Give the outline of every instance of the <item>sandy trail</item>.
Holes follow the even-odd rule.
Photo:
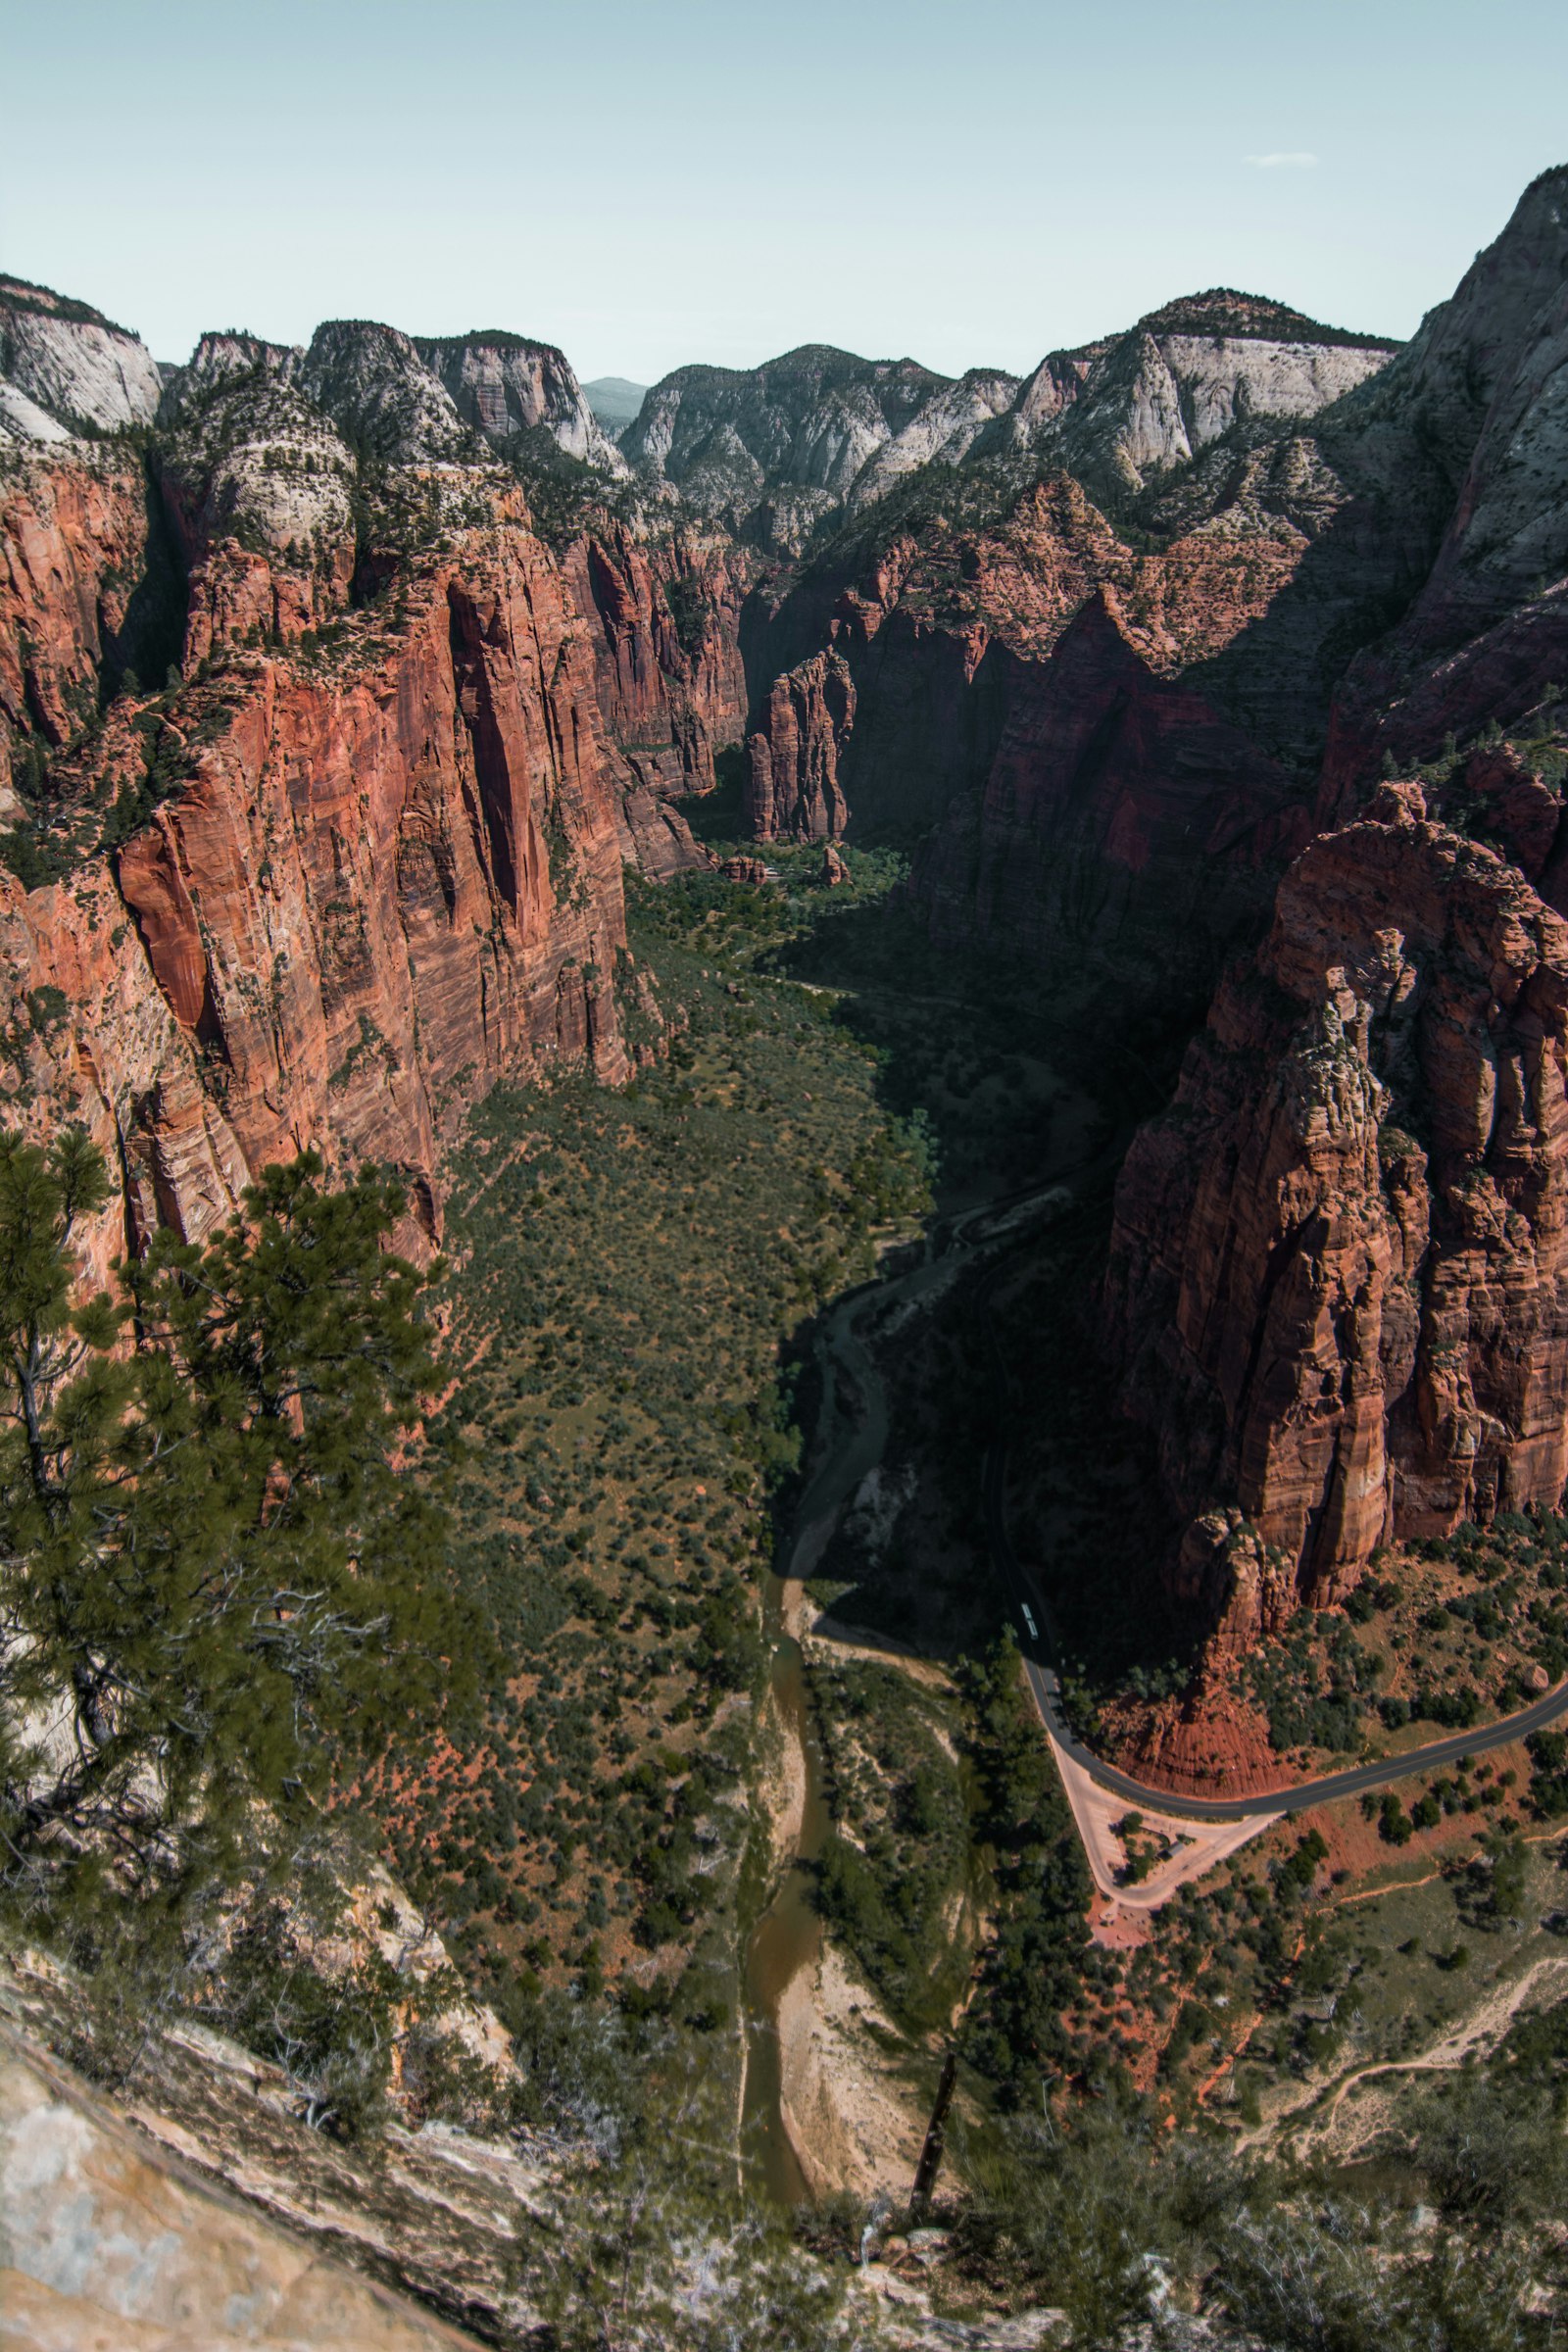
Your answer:
[[[1469,2059],[1494,2050],[1539,1984],[1568,1984],[1568,1955],[1553,1955],[1538,1960],[1516,1978],[1491,1991],[1467,2017],[1424,2050],[1406,2059],[1371,2062],[1351,2068],[1332,2085],[1302,2100],[1298,2107],[1271,2116],[1263,2126],[1245,2134],[1236,2144],[1242,2148],[1253,2146],[1285,2130],[1298,2131],[1298,2154],[1327,2154],[1337,2136],[1341,2110],[1348,2096],[1361,2084],[1396,2076],[1460,2071]],[[1364,2140],[1378,2117],[1365,2110],[1358,2118],[1354,2139]]]

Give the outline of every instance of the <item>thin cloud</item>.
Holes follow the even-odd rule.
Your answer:
[[[1244,160],[1250,166],[1261,169],[1296,169],[1315,167],[1320,159],[1311,151],[1275,151],[1266,153],[1249,155]]]

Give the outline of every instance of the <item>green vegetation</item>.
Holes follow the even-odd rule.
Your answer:
[[[768,1494],[799,1454],[779,1354],[784,1338],[824,1297],[870,1272],[875,1235],[916,1215],[927,1198],[919,1151],[878,1104],[876,1063],[808,993],[754,974],[753,956],[769,920],[758,894],[702,874],[659,893],[632,885],[633,950],[657,980],[671,1050],[619,1096],[576,1075],[488,1098],[452,1165],[452,1361],[466,1367],[429,1434],[457,1470],[455,1573],[494,1626],[503,1664],[473,1721],[425,1756],[409,1751],[368,1783],[400,1873],[509,2010],[564,1977],[709,2033],[734,2011],[732,1895],[747,1828],[744,1783],[763,1661],[755,1579],[770,1547]]]
[[[76,1230],[108,1197],[102,1157],[71,1131],[48,1155],[12,1136],[0,1138],[0,1378],[7,1427],[0,1445],[0,1554],[7,1640],[0,1695],[6,1899],[29,1925],[81,1930],[128,1896],[168,1899],[244,1869],[248,1809],[259,1800],[280,1821],[307,1816],[326,1787],[335,1758],[382,1749],[435,1693],[470,1642],[442,1588],[442,1512],[421,1480],[393,1475],[388,1455],[433,1380],[414,1270],[381,1249],[402,1197],[368,1174],[340,1195],[322,1191],[315,1157],[270,1172],[246,1197],[246,1218],[197,1246],[160,1234],[143,1259],[121,1271],[121,1297],[73,1294]]]
[[[1248,1664],[1244,1683],[1249,1695],[1266,1716],[1271,1745],[1281,1753],[1304,1747],[1330,1752],[1355,1752],[1361,1743],[1366,1710],[1384,1668],[1384,1659],[1364,1651],[1348,1624],[1303,1616],[1277,1642],[1261,1648]]]
[[[78,2058],[113,2079],[138,2064],[154,2018],[192,2008],[285,2066],[311,2123],[354,2136],[377,2119],[395,2043],[393,2017],[422,2004],[374,1952],[343,1945],[342,1907],[368,1861],[331,1812],[344,1779],[462,1698],[486,1651],[479,1627],[445,1576],[446,1517],[415,1429],[436,1375],[419,1307],[424,1279],[384,1246],[403,1208],[401,1192],[368,1173],[332,1193],[314,1154],[269,1170],[244,1198],[244,1215],[198,1245],[163,1233],[107,1294],[81,1282],[81,1233],[109,1197],[102,1156],[70,1130],[47,1154],[13,1135],[0,1138],[0,1901],[12,1933],[71,1958],[84,1984]]]
[[[559,555],[586,533],[605,530],[608,524],[631,519],[637,500],[632,486],[596,464],[574,458],[562,449],[547,425],[541,424],[514,433],[500,452],[524,491],[534,531]]]
[[[1015,1643],[1009,1632],[968,1677],[977,1725],[974,1757],[978,1795],[978,1824],[996,1886],[997,1925],[964,2028],[965,2057],[997,2089],[1004,2106],[1032,2105],[1054,2076],[1083,2074],[1098,2082],[1114,2063],[1112,2051],[1073,2035],[1062,2019],[1079,1997],[1087,1940],[1085,1919],[1093,1887],[1071,1814],[1023,1689]]]
[[[857,1661],[814,1664],[810,1671],[811,1701],[828,1760],[827,1794],[836,1825],[820,1858],[817,1899],[831,1934],[842,1942],[893,2016],[911,2033],[943,2029],[967,1985],[973,1946],[970,1895],[974,1860],[966,1777],[951,1758],[955,1735],[962,1737],[962,1715],[954,1693],[914,1683],[901,1667]]]
[[[1061,2126],[1020,2117],[996,2152],[971,2168],[972,2197],[953,2218],[956,2277],[945,2282],[953,2309],[961,2309],[962,2282],[983,2283],[1006,2303],[1049,2303],[1064,2310],[1075,2349],[1138,2341],[1152,2319],[1152,2340],[1182,2340],[1183,2314],[1200,2310],[1221,2341],[1232,2340],[1226,2322],[1279,2352],[1512,2352],[1551,2340],[1549,2319],[1534,2315],[1533,2286],[1558,2286],[1561,2256],[1528,2227],[1552,2205],[1563,2173],[1559,2132],[1547,2141],[1539,2108],[1507,2101],[1489,2085],[1471,2087],[1443,2124],[1435,2117],[1418,2149],[1383,2166],[1376,2180],[1248,2160],[1211,2136],[1168,2141],[1135,2102],[1090,2111]],[[1441,2208],[1443,2229],[1424,2227],[1416,2208],[1424,2194]]]

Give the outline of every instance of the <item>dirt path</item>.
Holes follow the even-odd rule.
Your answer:
[[[1470,2015],[1426,2049],[1406,2059],[1370,2062],[1353,2067],[1332,2084],[1303,2099],[1298,2107],[1277,2114],[1237,2141],[1238,2148],[1250,2148],[1287,2129],[1302,2129],[1298,2153],[1326,2153],[1335,2136],[1343,2101],[1360,2084],[1393,2076],[1459,2071],[1468,2059],[1495,2049],[1539,1984],[1568,1984],[1568,1955],[1549,1955],[1535,1962],[1517,1978],[1497,1987],[1482,1999]],[[1361,2118],[1361,2138],[1374,2118],[1368,2113]]]

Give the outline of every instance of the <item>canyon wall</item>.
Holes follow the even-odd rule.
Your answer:
[[[761,842],[787,838],[828,841],[843,835],[847,807],[839,781],[839,764],[854,730],[857,697],[848,663],[836,652],[818,655],[773,682],[762,728],[747,739],[746,810],[749,828]]]
[[[1562,808],[1568,766],[1568,525],[1567,172],[1529,189],[1508,227],[1406,350],[1345,407],[1348,473],[1428,504],[1443,484],[1449,504],[1427,569],[1392,627],[1350,660],[1336,693],[1309,839],[1280,884],[1267,938],[1233,965],[1187,1058],[1173,1108],[1136,1139],[1118,1186],[1104,1318],[1129,1410],[1155,1433],[1165,1488],[1188,1523],[1172,1587],[1225,1652],[1280,1626],[1297,1606],[1344,1597],[1379,1545],[1533,1504],[1557,1507],[1568,1476],[1568,1297],[1564,1242],[1568,1049],[1568,834]]]
[[[349,443],[264,345],[209,337],[167,400],[151,483],[139,450],[53,438],[7,451],[0,473],[0,710],[11,755],[12,871],[0,877],[7,956],[0,1013],[11,1122],[43,1136],[72,1121],[91,1131],[121,1174],[122,1200],[94,1244],[100,1262],[164,1221],[194,1234],[225,1212],[254,1169],[313,1143],[335,1168],[374,1158],[406,1178],[415,1244],[439,1231],[439,1151],[463,1105],[502,1075],[577,1059],[613,1083],[629,1073],[616,988],[649,1009],[626,954],[620,872],[650,796],[605,725],[603,642],[507,472],[467,463],[376,474],[367,498]],[[406,403],[394,378],[401,346],[379,333],[341,338],[317,357],[326,389],[397,431],[427,437],[442,388],[427,375]],[[127,659],[151,600],[175,661],[162,689]],[[667,870],[697,857],[673,811],[652,860]],[[719,725],[726,679],[713,662],[707,707]]]
[[[1263,949],[1230,975],[1186,1061],[1173,1108],[1137,1137],[1120,1178],[1106,1298],[1107,1333],[1125,1367],[1128,1405],[1157,1429],[1165,1484],[1192,1525],[1177,1574],[1183,1598],[1214,1597],[1214,1560],[1235,1548],[1233,1503],[1268,1565],[1244,1603],[1271,1631],[1298,1602],[1342,1598],[1379,1544],[1560,1496],[1568,1464],[1568,924],[1503,857],[1429,820],[1418,786],[1385,785],[1370,818],[1315,840],[1288,871]]]
[[[609,519],[599,529],[574,541],[563,561],[577,606],[594,633],[597,692],[609,738],[644,782],[672,793],[704,792],[713,784],[713,753],[739,742],[745,729],[747,687],[739,647],[741,610],[749,583],[747,560],[720,537],[687,528],[651,537]]]
[[[149,530],[147,488],[140,466],[82,447],[70,457],[55,453],[28,463],[0,461],[0,761],[36,739],[42,750],[59,750],[96,705],[100,676],[111,662],[146,565]],[[13,802],[8,773],[0,777],[0,792]]]
[[[238,333],[210,334],[166,381],[134,341],[81,307],[32,289],[0,289],[22,324],[5,344],[8,406],[0,416],[0,737],[10,836],[0,905],[10,950],[1,1004],[11,1120],[40,1135],[83,1123],[122,1174],[122,1201],[93,1245],[100,1261],[164,1222],[197,1233],[228,1210],[252,1170],[314,1143],[336,1168],[374,1158],[405,1176],[416,1245],[439,1232],[439,1154],[465,1104],[501,1076],[577,1060],[616,1083],[632,1068],[619,1020],[628,992],[644,1035],[654,1005],[626,952],[621,864],[665,876],[703,861],[674,801],[713,783],[713,753],[742,735],[746,689],[737,641],[748,561],[710,531],[621,512],[624,466],[577,466],[547,542],[533,522],[527,484],[556,481],[509,456],[514,439],[544,429],[571,456],[586,415],[570,369],[551,348],[498,335],[428,347],[373,322],[329,322],[302,352]],[[149,444],[81,439],[74,428],[111,350],[157,422]]]
[[[1119,1006],[1232,963],[1169,1114],[1136,1143],[1118,1199],[1106,1329],[1193,1534],[1176,1577],[1211,1596],[1253,1544],[1252,1586],[1276,1610],[1342,1592],[1380,1540],[1560,1486],[1553,1009],[1568,849],[1559,841],[1568,650],[1568,174],[1531,188],[1508,228],[1404,351],[1225,290],[1187,298],[1017,382],[808,348],[757,371],[683,370],[650,395],[620,461],[595,468],[571,370],[550,348],[497,333],[427,345],[373,322],[330,321],[303,351],[213,335],[169,382],[96,313],[17,288],[1,428],[0,719],[13,760],[10,1027],[18,1118],[87,1117],[125,1169],[127,1227],[210,1221],[259,1160],[310,1139],[402,1167],[428,1234],[443,1123],[498,1073],[567,1055],[623,1074],[621,861],[663,876],[702,860],[676,805],[745,733],[749,825],[760,839],[891,838],[913,851],[907,899],[939,941],[1114,978]],[[150,455],[72,436],[111,347],[137,417],[158,397]],[[570,479],[522,461],[540,431]]]

